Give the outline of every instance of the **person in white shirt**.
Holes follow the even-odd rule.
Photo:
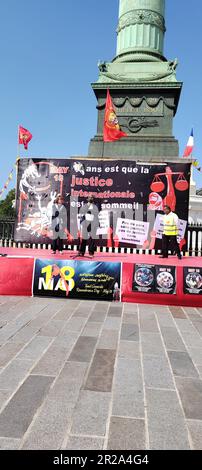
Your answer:
[[[161,258],[168,258],[168,254],[169,244],[173,248],[177,255],[178,259],[181,259],[181,254],[179,245],[177,241],[177,236],[179,231],[178,227],[179,221],[177,214],[176,214],[170,210],[172,209],[167,205],[165,205],[164,208],[163,224],[164,226],[163,230],[162,243],[162,254]]]

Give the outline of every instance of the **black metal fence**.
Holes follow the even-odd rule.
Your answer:
[[[32,244],[27,245],[24,243],[16,243],[15,245],[14,238],[14,226],[15,220],[12,218],[2,218],[0,221],[0,246],[13,246],[20,247],[24,246],[24,247],[28,246],[32,248],[40,247],[46,249],[50,247],[49,245],[30,245]],[[190,256],[202,256],[202,224],[189,224],[188,228],[187,245],[187,251]],[[128,249],[123,249],[117,248],[111,250],[120,252],[121,251],[128,252]],[[129,249],[130,254],[131,253],[140,251],[143,252],[143,250],[137,250]],[[78,248],[75,245],[73,248],[74,249]],[[105,251],[109,251],[106,248]],[[102,249],[99,251],[103,251]],[[148,252],[148,250],[145,251]]]

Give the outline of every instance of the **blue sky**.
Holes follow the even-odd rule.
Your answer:
[[[23,151],[21,145],[21,156],[45,157],[67,157],[73,155],[87,155],[90,138],[95,135],[97,122],[96,101],[90,84],[98,79],[97,60],[110,60],[115,56],[116,46],[116,29],[118,18],[118,0],[5,0],[1,0],[0,17],[0,144],[1,159],[0,189],[4,184],[16,158],[17,148],[17,125],[21,124],[32,132],[33,138],[29,146],[29,152]],[[201,25],[202,4],[200,0],[194,0],[192,9],[190,2],[166,0],[166,24],[167,28],[164,53],[168,59],[178,58],[177,78],[184,83],[177,114],[174,121],[174,136],[180,141],[180,151],[182,155],[192,126],[194,127],[195,147],[194,154],[202,164],[202,123],[201,114],[202,104],[201,81],[202,70],[201,59],[202,30]],[[202,174],[194,170],[194,175],[198,187],[202,187]],[[14,186],[15,181],[11,181],[9,189]]]

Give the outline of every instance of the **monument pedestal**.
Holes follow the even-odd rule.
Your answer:
[[[148,158],[164,156],[166,158],[178,157],[179,153],[179,147],[178,142],[172,135],[172,128],[173,118],[176,112],[180,95],[182,85],[179,81],[175,83],[156,83],[152,84],[145,83],[128,85],[120,83],[113,84],[101,83],[92,84],[98,103],[97,107],[98,113],[97,135],[90,141],[88,156],[91,157],[103,157],[108,156],[120,158],[124,156],[136,159],[140,156],[142,160],[148,161]],[[109,88],[121,129],[129,136],[118,141],[103,143],[103,126],[107,88]]]

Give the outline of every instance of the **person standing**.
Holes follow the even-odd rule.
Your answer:
[[[96,244],[95,242],[97,229],[99,225],[98,214],[98,207],[94,204],[94,200],[93,196],[89,196],[87,200],[87,204],[82,207],[79,214],[81,238],[78,256],[84,256],[86,250],[87,242],[89,247],[89,254],[92,258],[96,249]]]
[[[162,254],[161,258],[168,258],[168,253],[169,245],[171,245],[171,248],[174,249],[174,250],[177,255],[178,259],[181,259],[181,254],[179,245],[177,240],[177,236],[179,231],[178,227],[179,221],[178,215],[171,211],[171,210],[170,206],[166,205],[164,207],[163,226],[162,247]]]
[[[59,194],[56,198],[54,203],[52,207],[52,229],[53,233],[52,250],[52,254],[56,254],[56,253],[57,248],[61,255],[63,252],[63,247],[64,231],[67,226],[67,218],[66,209],[64,205],[64,197]]]

